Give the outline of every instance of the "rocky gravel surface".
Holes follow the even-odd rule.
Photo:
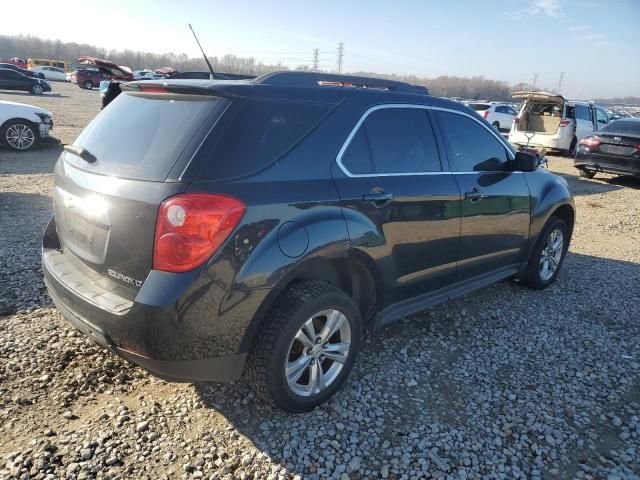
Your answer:
[[[55,143],[19,156],[0,149],[0,478],[63,478],[360,479],[370,478],[399,479],[435,478],[450,479],[640,479],[640,182],[602,175],[588,181],[578,178],[568,160],[553,156],[549,167],[569,180],[579,214],[571,249],[558,281],[544,292],[531,291],[511,282],[502,282],[367,335],[362,352],[350,380],[330,402],[305,415],[289,415],[260,403],[244,380],[231,384],[173,384],[158,380],[95,345],[68,325],[51,305],[43,288],[38,258],[40,237],[51,212],[52,168],[60,149]],[[68,143],[99,108],[97,95],[66,84],[55,85],[60,97],[27,97],[0,93],[0,97],[46,106],[54,112],[55,136]]]

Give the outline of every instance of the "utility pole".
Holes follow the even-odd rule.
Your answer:
[[[538,72],[534,73],[532,87],[536,87],[538,77],[538,73],[536,73]]]
[[[339,74],[342,73],[343,64],[344,50],[344,42],[339,42],[338,44],[337,59],[337,71]]]
[[[561,92],[563,80],[564,76],[566,72],[561,72],[560,75],[558,83],[557,92],[558,93],[560,94]]]
[[[313,49],[313,70],[316,71],[318,70],[319,60],[319,50],[320,49],[317,48]]]

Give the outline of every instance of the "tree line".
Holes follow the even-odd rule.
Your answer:
[[[74,62],[77,57],[84,55],[107,59],[119,65],[126,65],[134,70],[143,69],[155,69],[167,66],[173,67],[180,71],[207,71],[207,66],[201,57],[191,58],[183,53],[165,53],[161,54],[137,51],[128,49],[122,50],[107,49],[84,43],[66,42],[41,38],[29,35],[0,35],[0,60],[15,57],[46,58]],[[411,75],[380,74],[373,72],[353,72],[353,74],[402,81],[427,87],[432,95],[447,97],[456,97],[464,99],[478,99],[504,101],[510,100],[512,91],[531,89],[530,85],[524,84],[510,85],[506,82],[478,76],[471,77],[443,76],[428,78]],[[289,66],[279,63],[263,63],[252,57],[241,57],[233,55],[226,55],[219,57],[208,57],[215,71],[251,75],[259,75],[275,71],[289,70]],[[605,103],[618,103],[637,104],[640,100],[636,96],[612,99],[596,99]],[[311,70],[310,65],[298,65],[295,70]]]

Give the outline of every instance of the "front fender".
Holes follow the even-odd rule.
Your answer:
[[[549,219],[558,209],[570,207],[575,219],[575,203],[569,190],[567,182],[560,176],[541,169],[540,169],[532,175],[526,175],[525,177],[529,185],[531,196],[531,216],[528,258],[535,245],[542,230]],[[569,235],[571,236],[573,225],[569,225],[570,230]]]

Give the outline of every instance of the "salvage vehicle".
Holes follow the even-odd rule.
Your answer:
[[[244,81],[183,80],[144,81],[120,84],[122,91],[62,153],[55,168],[54,214],[43,236],[42,262],[47,289],[63,316],[92,340],[160,377],[180,381],[234,381],[245,372],[261,398],[291,412],[307,411],[328,399],[345,382],[360,350],[364,329],[382,326],[509,277],[533,289],[544,289],[556,280],[569,245],[574,223],[574,204],[565,180],[539,167],[540,157],[514,150],[489,123],[458,103],[429,95],[426,88],[388,80],[309,72],[279,72]]]
[[[0,145],[16,151],[26,151],[35,147],[40,141],[48,136],[53,126],[52,113],[42,108],[15,102],[0,100]]]
[[[37,95],[39,95],[45,92],[49,92],[52,90],[50,85],[46,80],[25,75],[16,70],[5,68],[0,68],[0,90],[25,91]]]
[[[514,93],[512,98],[524,101],[520,111],[513,121],[509,135],[509,142],[517,147],[536,148],[542,152],[551,151],[559,151],[570,157],[574,157],[580,140],[607,124],[609,120],[605,110],[589,102],[567,100],[561,95],[553,93],[540,91],[524,91]]]
[[[120,66],[112,62],[94,57],[88,56],[81,56],[76,59],[78,63],[78,69],[84,68],[97,69],[107,79],[123,81],[130,81],[134,80],[133,74],[130,68],[125,66]],[[98,86],[99,82],[93,85]]]
[[[620,119],[612,122],[602,128],[595,133],[581,140],[573,165],[578,169],[581,177],[593,178],[597,172],[602,172],[621,175],[640,177],[640,119]]]

